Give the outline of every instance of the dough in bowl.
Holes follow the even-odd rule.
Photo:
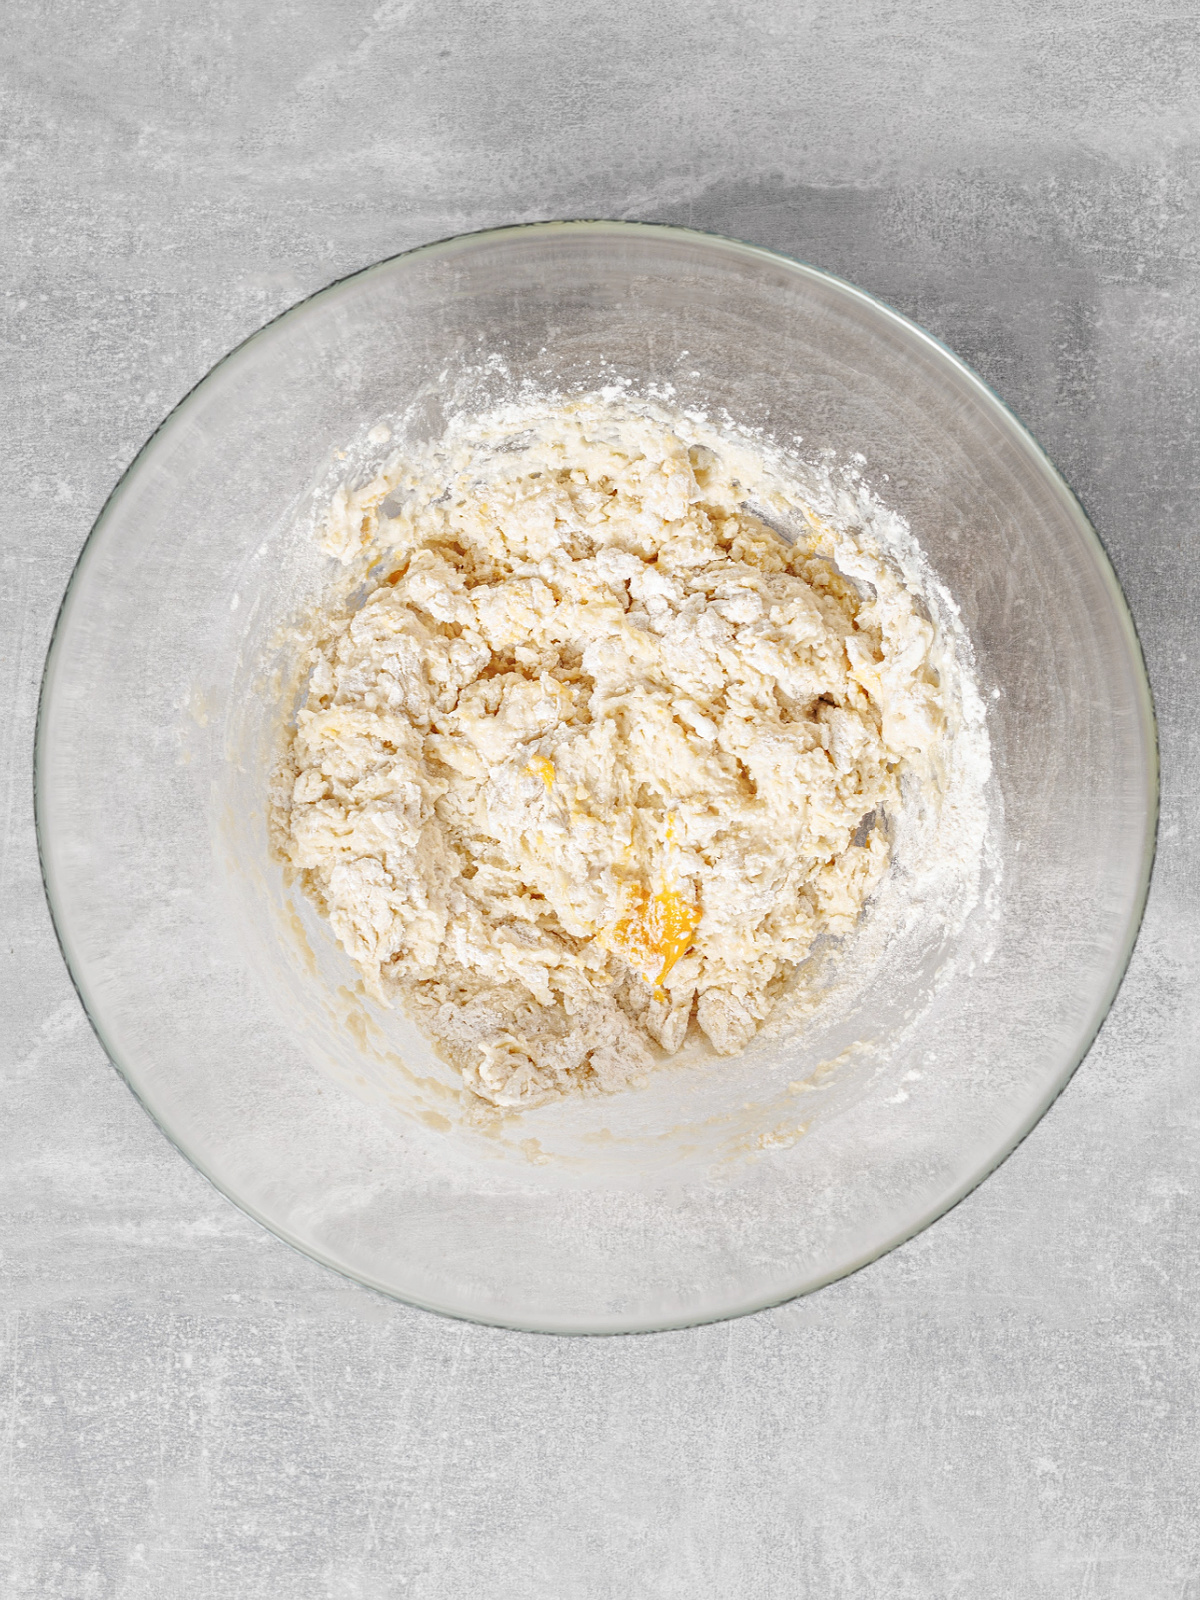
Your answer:
[[[668,413],[642,412],[609,396],[527,404],[458,426],[436,445],[399,455],[365,488],[339,491],[323,531],[328,550],[348,566],[369,564],[365,595],[311,618],[307,683],[279,773],[273,813],[276,845],[321,907],[374,997],[401,1003],[442,1046],[471,1096],[499,1107],[530,1107],[562,1095],[624,1089],[698,1033],[722,1055],[740,1052],[802,979],[814,943],[852,930],[889,865],[891,822],[911,791],[933,796],[947,724],[926,604],[894,566],[795,496],[787,526],[755,497],[755,449]],[[854,548],[853,578],[838,557]]]

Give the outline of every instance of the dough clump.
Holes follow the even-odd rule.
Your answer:
[[[876,585],[850,581],[833,562],[828,527],[801,503],[792,544],[761,520],[722,448],[688,441],[688,430],[590,398],[491,421],[394,463],[363,490],[340,490],[324,529],[325,546],[345,563],[374,559],[364,602],[322,617],[275,801],[276,840],[377,998],[398,999],[459,1069],[469,1093],[496,1106],[526,1108],[568,1093],[622,1090],[699,1031],[721,1055],[742,1051],[767,1019],[820,936],[851,931],[889,862],[888,823],[908,764],[936,746],[944,721],[929,653],[934,631],[907,587],[881,569]]]

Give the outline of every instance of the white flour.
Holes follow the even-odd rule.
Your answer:
[[[935,873],[962,881],[955,914],[968,911],[985,827],[986,737],[975,691],[959,657],[948,598],[920,592],[916,547],[852,477],[800,480],[767,454],[691,419],[598,396],[518,406],[455,425],[438,445],[398,458],[363,490],[339,490],[324,532],[327,548],[351,568],[375,562],[365,601],[312,618],[309,681],[275,794],[275,838],[378,998],[396,995],[442,1046],[477,1099],[510,1108],[630,1085],[698,1029],[720,1054],[734,1054],[800,993],[814,943],[852,931],[904,838],[910,883]]]

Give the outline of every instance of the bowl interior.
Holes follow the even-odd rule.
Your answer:
[[[1041,1114],[1090,1043],[1127,961],[1148,878],[1155,800],[1153,724],[1139,650],[1112,572],[1080,509],[1024,431],[976,378],[918,329],[848,286],[761,250],[674,229],[566,223],[466,237],[383,263],[298,306],[225,359],[162,426],[110,500],[72,580],[47,668],[38,749],[39,828],[50,900],[73,974],[109,1053],[168,1134],[238,1204],[315,1257],[401,1297],[461,1315],[546,1330],[609,1331],[683,1324],[766,1305],[851,1270],[935,1217],[995,1165]],[[963,931],[948,943],[930,922],[897,923],[886,958],[855,982],[842,978],[804,1028],[725,1062],[697,1054],[630,1095],[542,1108],[482,1129],[463,1123],[453,1076],[400,1015],[369,1002],[324,922],[283,878],[267,847],[266,788],[281,717],[296,697],[286,623],[330,581],[330,564],[310,535],[324,497],[404,441],[437,435],[455,409],[480,410],[528,389],[592,389],[620,380],[716,419],[722,412],[813,459],[858,457],[881,498],[906,518],[962,616],[987,706],[994,774],[986,891]],[[371,443],[382,420],[394,439]]]

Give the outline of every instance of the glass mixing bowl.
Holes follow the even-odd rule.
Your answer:
[[[1035,443],[985,385],[925,332],[851,286],[764,250],[678,228],[573,222],[501,230],[434,244],[360,272],[283,315],[224,359],[166,420],[122,479],[90,535],[64,601],[46,668],[37,747],[37,819],[47,888],[62,947],[87,1010],[113,1062],[169,1138],[237,1205],[312,1257],[404,1300],[459,1316],[543,1331],[611,1332],[673,1327],[746,1312],[815,1288],[866,1263],[942,1214],[995,1167],[1040,1117],[1090,1045],[1127,963],[1147,888],[1156,810],[1155,726],[1139,646],[1111,567],[1078,504]],[[452,1074],[399,1015],[370,1003],[331,933],[269,856],[264,802],[280,721],[290,707],[285,622],[331,573],[310,532],[322,499],[341,478],[382,460],[381,420],[402,440],[441,432],[448,393],[498,402],[521,387],[592,388],[615,377],[747,424],[810,455],[864,456],[867,476],[905,517],[962,612],[986,703],[994,769],[989,889],[952,950],[882,965],[852,1005],[817,1011],[803,1032],[730,1061],[661,1068],[644,1090],[517,1115],[487,1130],[463,1125]]]

